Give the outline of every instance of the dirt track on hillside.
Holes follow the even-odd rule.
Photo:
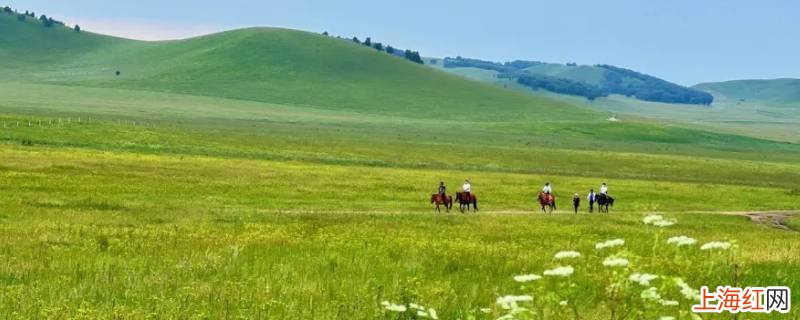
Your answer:
[[[786,222],[791,216],[800,214],[800,212],[794,211],[755,211],[751,212],[717,212],[717,213],[733,215],[740,215],[748,217],[752,222],[783,230],[792,231],[800,231],[800,230],[795,230],[788,226]]]

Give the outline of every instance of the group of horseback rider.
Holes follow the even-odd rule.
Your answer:
[[[589,213],[593,212],[595,203],[597,203],[599,212],[608,212],[608,204],[613,205],[613,198],[608,195],[609,189],[607,183],[603,182],[599,189],[599,194],[595,193],[594,189],[590,189],[587,198],[589,205]],[[463,184],[460,192],[456,192],[456,201],[460,204],[460,208],[462,212],[472,204],[476,212],[477,210],[477,200],[472,191],[472,187],[471,182],[467,179]],[[556,209],[555,198],[553,195],[553,188],[550,182],[546,182],[539,194],[539,201],[542,206],[543,212],[547,212],[546,209],[552,210]],[[439,211],[439,205],[443,204],[448,211],[452,206],[452,198],[446,195],[447,188],[443,180],[439,185],[437,194],[432,195],[431,203],[436,203],[436,210]],[[573,197],[573,204],[574,212],[577,213],[580,206],[581,199],[578,193],[575,193]]]
[[[613,205],[613,200],[608,194],[609,189],[607,183],[603,182],[599,189],[599,194],[595,193],[594,189],[591,189],[587,195],[587,200],[589,203],[589,211],[591,214],[594,210],[594,204],[597,202],[600,212],[607,212],[607,206],[604,207],[600,205],[608,204],[610,200]],[[540,196],[540,199],[546,198],[550,198],[549,200],[552,205],[552,209],[555,209],[555,199],[551,197],[553,188],[550,182],[546,182],[541,192],[541,195],[545,195],[545,197]],[[580,194],[576,193],[573,196],[573,208],[575,213],[578,213],[581,200]],[[544,209],[544,202],[543,204],[543,211]]]
[[[470,204],[476,212],[478,211],[477,202],[477,197],[472,192],[472,187],[471,183],[467,178],[463,184],[460,192],[456,192],[456,200],[458,203],[461,211],[470,210]],[[440,182],[437,193],[432,195],[431,202],[436,205],[435,209],[440,212],[440,205],[444,205],[448,212],[452,208],[453,200],[451,197],[446,194],[446,187],[444,182]]]

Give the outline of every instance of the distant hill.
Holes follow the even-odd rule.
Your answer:
[[[800,79],[787,79],[755,80],[740,80],[699,84],[693,87],[714,94],[716,98],[732,101],[740,101],[769,102],[779,104],[786,104],[788,103],[800,105]]]
[[[441,67],[452,71],[467,68],[474,68],[492,71],[497,79],[509,79],[525,87],[537,90],[541,89],[557,93],[582,96],[590,100],[612,94],[618,94],[646,101],[673,103],[708,105],[713,101],[712,95],[697,89],[684,87],[652,76],[626,69],[608,65],[596,65],[558,64],[535,61],[515,61],[502,63],[458,57],[454,58],[448,58],[442,60]]]
[[[496,118],[569,119],[598,117],[598,113],[587,108],[532,95],[503,90],[494,86],[435,71],[417,63],[354,42],[310,32],[271,28],[249,28],[182,40],[150,42],[118,38],[74,30],[65,26],[44,27],[37,19],[18,20],[15,13],[0,14],[0,80],[179,93],[312,107],[322,109],[350,111],[364,113],[429,118],[450,117],[458,113],[461,118],[482,120]]]
[[[609,66],[558,65],[527,61],[517,61],[501,64],[489,62],[485,65],[445,69],[468,71],[473,78],[489,79],[484,83],[473,81],[410,61],[409,57],[397,56],[364,44],[319,33],[273,28],[252,28],[235,30],[182,40],[147,42],[101,35],[59,24],[48,26],[40,19],[20,19],[18,13],[4,12],[0,17],[0,88],[19,83],[57,87],[67,95],[78,95],[81,87],[108,93],[112,98],[110,112],[124,113],[134,99],[122,99],[134,93],[177,93],[181,95],[228,100],[324,113],[332,119],[353,117],[379,122],[389,120],[401,123],[418,122],[431,127],[438,127],[440,122],[457,121],[465,126],[454,131],[465,131],[478,137],[485,132],[497,132],[497,137],[507,134],[501,129],[548,141],[570,139],[570,148],[579,145],[597,147],[597,137],[626,149],[633,143],[701,144],[716,148],[721,140],[749,144],[748,139],[710,134],[700,135],[698,131],[620,117],[618,122],[607,121],[610,109],[595,110],[596,105],[617,96],[589,101],[578,96],[568,96],[540,90],[531,95],[530,85],[538,85],[551,90],[573,90],[577,94],[600,88],[602,96],[620,88],[638,90],[630,95],[649,100],[645,94],[652,84],[666,92],[696,92],[638,73]],[[420,128],[409,125],[404,131],[413,133]],[[502,78],[512,72],[519,72],[518,78]],[[523,90],[503,90],[503,85]],[[17,102],[5,102],[5,106],[15,106]],[[601,87],[606,82],[618,85]],[[442,59],[436,59],[436,65],[442,65]],[[643,101],[621,97],[638,103]]]

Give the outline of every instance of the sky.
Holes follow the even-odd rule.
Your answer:
[[[525,60],[587,64],[611,64],[650,74],[684,85],[714,81],[789,77],[800,78],[800,42],[797,38],[800,33],[800,1],[782,0],[745,1],[737,0],[635,0],[487,1],[385,1],[373,0],[303,1],[276,1],[136,0],[73,0],[69,1],[43,0],[10,1],[0,0],[0,4],[47,15],[90,31],[144,40],[177,39],[243,27],[264,26],[282,27],[319,32],[327,31],[333,35],[365,37],[400,48],[418,50],[425,57],[462,56],[496,61]]]

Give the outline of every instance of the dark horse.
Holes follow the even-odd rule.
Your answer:
[[[468,194],[464,192],[456,192],[456,199],[459,204],[461,213],[463,213],[465,208],[469,211],[471,204],[476,213],[478,211],[477,202],[477,198],[473,193]]]
[[[440,212],[440,207],[442,204],[446,208],[446,212],[449,212],[452,207],[453,201],[451,196],[445,195],[436,194],[432,194],[431,197],[431,204],[435,204],[435,208],[437,212]]]
[[[541,205],[541,209],[543,213],[552,213],[552,211],[556,209],[556,203],[555,198],[556,197],[551,194],[547,194],[543,192],[540,192],[538,196],[538,200],[540,205]]]
[[[608,195],[604,194],[597,194],[596,196],[596,200],[598,207],[598,211],[601,213],[605,212],[606,213],[610,212],[609,211],[609,206],[613,207],[614,202],[614,198]]]

